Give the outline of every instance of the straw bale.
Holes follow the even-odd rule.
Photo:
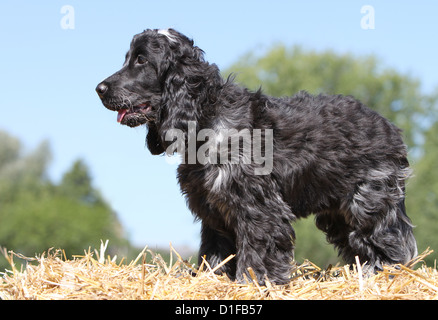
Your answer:
[[[279,287],[267,281],[266,286],[261,286],[255,281],[240,283],[230,281],[227,277],[214,274],[214,270],[204,261],[207,271],[199,271],[192,265],[182,259],[175,250],[171,248],[172,259],[177,261],[166,264],[160,256],[145,248],[135,260],[128,263],[116,263],[116,257],[105,256],[106,244],[101,246],[100,251],[90,249],[82,255],[67,259],[61,250],[52,250],[35,258],[28,258],[13,252],[3,252],[11,265],[11,269],[0,275],[0,299],[48,300],[53,299],[131,300],[140,299],[185,299],[276,300],[298,299],[303,300],[315,299],[319,300],[342,299],[352,300],[363,299],[381,300],[394,299],[438,299],[438,274],[436,268],[427,267],[421,260],[432,251],[428,250],[407,266],[384,267],[384,271],[371,275],[364,274],[360,263],[350,266],[339,266],[322,269],[307,260],[302,265],[294,265],[294,271],[289,285]],[[28,260],[27,265],[18,271],[14,265],[14,257]],[[146,263],[146,255],[153,255],[152,263]],[[251,278],[255,279],[252,270],[248,270]]]

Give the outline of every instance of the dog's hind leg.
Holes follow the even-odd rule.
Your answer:
[[[348,253],[349,263],[352,263],[351,257],[357,254],[362,262],[367,262],[367,267],[375,270],[373,271],[382,270],[382,265],[391,265],[399,263],[405,264],[417,255],[417,251],[416,242],[412,230],[412,226],[408,218],[401,209],[402,204],[389,208],[385,217],[376,222],[371,217],[369,225],[356,229],[349,234],[349,245],[352,251]]]
[[[360,183],[352,197],[341,206],[339,214],[343,216],[345,222],[343,235],[338,237],[342,237],[342,245],[338,245],[339,252],[347,263],[354,263],[354,257],[358,255],[361,262],[367,262],[366,267],[375,271],[382,269],[382,265],[402,264],[406,263],[417,255],[417,248],[415,239],[413,235],[411,222],[406,214],[404,202],[404,179],[406,175],[402,171],[379,170],[373,169],[368,176],[368,180]],[[336,238],[334,232],[337,229],[328,230],[328,237]]]
[[[326,234],[326,238],[329,243],[333,244],[338,251],[340,257],[341,255],[345,261],[354,261],[354,256],[353,251],[349,243],[349,234],[351,230],[350,226],[346,223],[344,215],[340,214],[338,210],[328,211],[321,212],[316,214],[315,219],[316,226]]]

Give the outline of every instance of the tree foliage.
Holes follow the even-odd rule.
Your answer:
[[[43,142],[33,151],[27,154],[23,154],[23,148],[19,140],[0,130],[0,246],[30,256],[47,250],[52,247],[64,249],[67,255],[80,254],[89,247],[98,247],[101,239],[110,239],[111,247],[115,250],[122,247],[126,247],[128,243],[124,238],[123,230],[114,212],[92,185],[92,180],[87,167],[83,161],[79,160],[75,161],[72,166],[64,175],[59,185],[53,184],[47,177],[47,168],[51,157],[48,142]],[[4,268],[5,261],[0,261]]]
[[[332,51],[318,52],[304,49],[300,46],[288,47],[278,44],[260,56],[249,52],[223,72],[225,77],[234,72],[237,81],[253,90],[261,87],[264,93],[275,96],[290,96],[303,89],[314,94],[322,93],[352,95],[396,124],[403,129],[405,140],[411,151],[409,156],[416,176],[409,181],[407,192],[407,201],[408,213],[417,227],[415,231],[420,251],[429,247],[438,251],[438,242],[434,236],[438,231],[438,193],[438,173],[436,169],[438,161],[438,125],[436,117],[438,94],[422,94],[420,81],[407,74],[403,74],[382,64],[375,56],[354,56],[350,54],[338,54]],[[339,261],[333,248],[324,241],[324,235],[314,227],[313,219],[299,220],[295,225],[297,235],[295,256],[298,261],[307,258],[321,265]],[[435,257],[429,257],[427,262],[432,262]]]
[[[427,260],[431,265],[437,257],[438,249],[438,239],[436,235],[438,232],[438,146],[438,122],[434,122],[425,135],[425,141],[422,150],[422,154],[418,161],[414,163],[414,175],[409,181],[407,188],[407,209],[409,213],[413,218],[413,222],[416,227],[413,232],[417,239],[420,252],[429,247],[435,251],[434,257],[429,257]]]

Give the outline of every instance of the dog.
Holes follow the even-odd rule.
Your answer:
[[[405,181],[411,172],[407,158],[407,148],[401,137],[401,130],[377,113],[350,96],[318,94],[312,95],[304,91],[289,97],[278,98],[265,95],[260,91],[251,91],[235,83],[233,76],[223,79],[217,66],[205,61],[203,52],[191,39],[172,29],[149,29],[134,36],[121,69],[97,85],[96,90],[104,106],[117,113],[117,122],[132,127],[146,125],[148,129],[146,143],[152,155],[179,153],[182,159],[177,171],[178,180],[190,210],[202,223],[199,262],[203,259],[213,268],[235,253],[235,257],[216,270],[236,281],[256,280],[261,285],[267,281],[281,285],[290,282],[295,236],[292,224],[296,219],[314,214],[317,227],[325,233],[328,241],[333,244],[346,263],[353,264],[357,255],[373,273],[382,269],[382,265],[405,264],[417,255],[416,243],[412,230],[413,226],[405,211]]]

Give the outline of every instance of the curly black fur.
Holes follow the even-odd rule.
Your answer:
[[[250,266],[261,284],[266,278],[280,285],[289,281],[295,237],[291,222],[314,213],[317,227],[326,233],[328,242],[333,243],[347,263],[353,263],[356,255],[372,270],[380,270],[383,264],[405,263],[418,254],[411,223],[406,214],[404,203],[405,193],[404,182],[410,173],[406,147],[402,140],[400,130],[388,121],[350,96],[332,95],[311,95],[303,91],[287,99],[266,96],[259,91],[252,92],[235,84],[232,78],[223,79],[217,66],[204,61],[203,51],[194,45],[192,40],[172,29],[164,30],[147,30],[134,37],[123,68],[99,84],[96,89],[105,107],[119,112],[118,121],[129,126],[148,125],[147,145],[153,155],[164,153],[174,141],[166,141],[166,133],[175,128],[187,134],[190,122],[195,123],[197,132],[204,128],[219,129],[273,129],[273,168],[269,174],[255,175],[253,170],[261,165],[257,163],[220,164],[182,163],[178,169],[178,179],[191,211],[202,221],[201,244],[199,254],[213,267],[232,254],[237,254],[235,258],[220,269],[231,278],[242,281]]]

